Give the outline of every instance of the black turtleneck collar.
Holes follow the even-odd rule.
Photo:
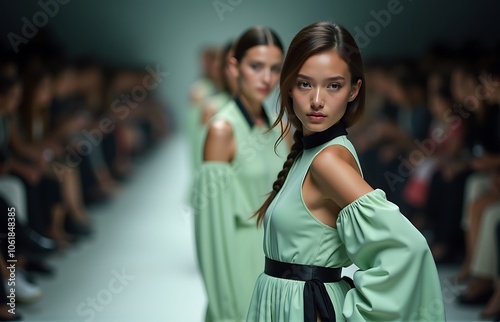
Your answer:
[[[244,106],[239,97],[235,97],[234,100],[245,118],[250,128],[252,128],[256,125],[255,124],[251,118],[247,110]],[[269,119],[265,110],[262,106],[262,113],[264,120],[268,127],[272,126],[271,125]]]
[[[308,136],[303,136],[302,141],[304,149],[310,149],[316,147],[325,143],[335,138],[340,136],[347,135],[346,129],[343,123],[340,122],[323,131],[314,133]]]

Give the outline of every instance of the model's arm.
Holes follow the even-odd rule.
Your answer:
[[[230,124],[223,120],[216,120],[209,126],[205,142],[203,157],[204,161],[212,161],[231,162],[235,154],[236,147],[235,146],[233,131]]]
[[[240,310],[237,306],[238,290],[238,278],[242,278],[237,273],[235,248],[236,234],[235,223],[236,205],[233,180],[234,174],[231,163],[234,157],[235,146],[233,133],[231,125],[224,121],[215,120],[209,126],[205,142],[203,159],[196,177],[192,191],[192,205],[194,209],[195,231],[195,237],[198,260],[210,304],[210,319],[216,321],[233,320]]]
[[[316,157],[311,166],[311,175],[324,198],[331,199],[342,208],[336,220],[337,231],[349,257],[360,269],[354,275],[354,283],[356,287],[347,292],[342,313],[348,321],[445,321],[445,315],[440,284],[435,264],[425,239],[401,213],[398,207],[387,200],[383,191],[372,189],[362,178],[354,160],[349,151],[339,146],[333,146],[325,149]]]

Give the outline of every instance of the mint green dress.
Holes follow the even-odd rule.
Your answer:
[[[276,155],[274,145],[280,134],[277,128],[266,134],[267,126],[261,127],[254,126],[249,118],[245,117],[242,108],[232,99],[213,119],[226,121],[232,126],[236,147],[236,152],[232,163],[209,161],[201,164],[196,178],[192,196],[192,204],[194,209],[195,235],[198,260],[208,298],[206,321],[245,321],[255,283],[264,266],[264,254],[262,249],[263,229],[257,229],[255,218],[249,219],[262,204],[286,158],[289,150],[284,143],[279,144]]]
[[[383,190],[375,190],[361,197],[345,207],[339,213],[336,229],[322,223],[306,208],[302,195],[303,180],[315,156],[327,146],[340,145],[351,151],[360,167],[354,147],[344,134],[321,145],[304,150],[296,159],[283,186],[267,210],[264,221],[264,251],[266,256],[277,261],[326,267],[346,267],[354,263],[360,268],[352,277],[356,288],[351,289],[345,280],[334,283],[324,283],[334,308],[337,321],[445,321],[444,308],[437,270],[425,239],[400,212],[399,208],[387,200]],[[246,321],[304,321],[303,292],[305,282],[272,277],[262,272],[257,281]]]

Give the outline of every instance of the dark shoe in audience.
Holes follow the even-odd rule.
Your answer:
[[[482,320],[488,319],[492,319],[492,321],[498,321],[500,317],[500,313],[490,314],[486,314],[488,313],[481,312],[479,318]]]
[[[470,281],[471,278],[470,267],[464,264],[459,271],[460,272],[456,275],[455,280],[458,283],[464,284],[465,283],[469,281]]]
[[[52,276],[55,275],[55,270],[53,267],[42,261],[35,261],[29,260],[31,261],[28,261],[25,267],[25,271],[32,273],[36,273],[48,276]]]
[[[458,297],[458,301],[460,304],[469,305],[483,305],[487,303],[493,294],[494,293],[494,289],[492,287],[491,289],[484,291],[479,294],[478,294],[471,296],[468,295],[463,293]]]
[[[491,319],[491,321],[498,322],[500,322],[500,312],[498,312],[494,314],[490,314],[486,313],[484,311],[480,313],[479,319],[482,320]]]
[[[110,196],[100,188],[96,187],[89,190],[88,192],[84,193],[84,201],[85,205],[100,204],[105,202],[109,200]]]
[[[10,314],[9,312],[8,317],[6,314],[4,317],[3,313],[1,316],[0,314],[0,322],[5,322],[18,321],[22,321],[22,317],[21,315],[17,313],[15,314]]]
[[[500,317],[500,303],[498,303],[498,290],[490,299],[487,304],[486,306],[480,314],[480,318],[483,320],[486,319],[493,319],[493,321],[498,321]]]
[[[22,316],[16,312],[15,314],[11,314],[9,311],[11,308],[4,303],[1,303],[0,306],[0,322],[19,321],[23,320],[22,319]]]
[[[34,255],[28,257],[43,257],[54,253],[58,250],[58,246],[56,242],[52,239],[43,236],[34,230],[30,228],[26,228],[25,233],[22,240],[19,242],[23,252],[24,252],[28,255]]]
[[[125,182],[132,176],[134,171],[131,162],[127,162],[126,161],[122,162],[117,162],[115,166],[110,169],[111,174],[113,178],[119,182]]]
[[[59,252],[61,253],[68,249],[71,245],[72,242],[73,244],[76,240],[75,236],[70,234],[65,231],[50,229],[48,229],[47,234],[48,237],[52,239],[57,243],[58,251]]]
[[[92,234],[92,230],[89,224],[82,223],[77,221],[78,220],[73,219],[69,216],[67,216],[67,219],[65,223],[65,230],[69,233],[75,236],[86,237],[90,236]]]

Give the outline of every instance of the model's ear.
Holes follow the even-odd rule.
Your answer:
[[[353,101],[357,96],[361,87],[362,83],[362,80],[360,79],[359,78],[355,85],[354,84],[351,88],[351,92],[349,98],[349,102]]]
[[[234,77],[236,80],[239,76],[239,70],[238,68],[239,64],[238,60],[234,57],[230,57],[229,59],[228,57],[228,64],[229,70],[233,78]]]

